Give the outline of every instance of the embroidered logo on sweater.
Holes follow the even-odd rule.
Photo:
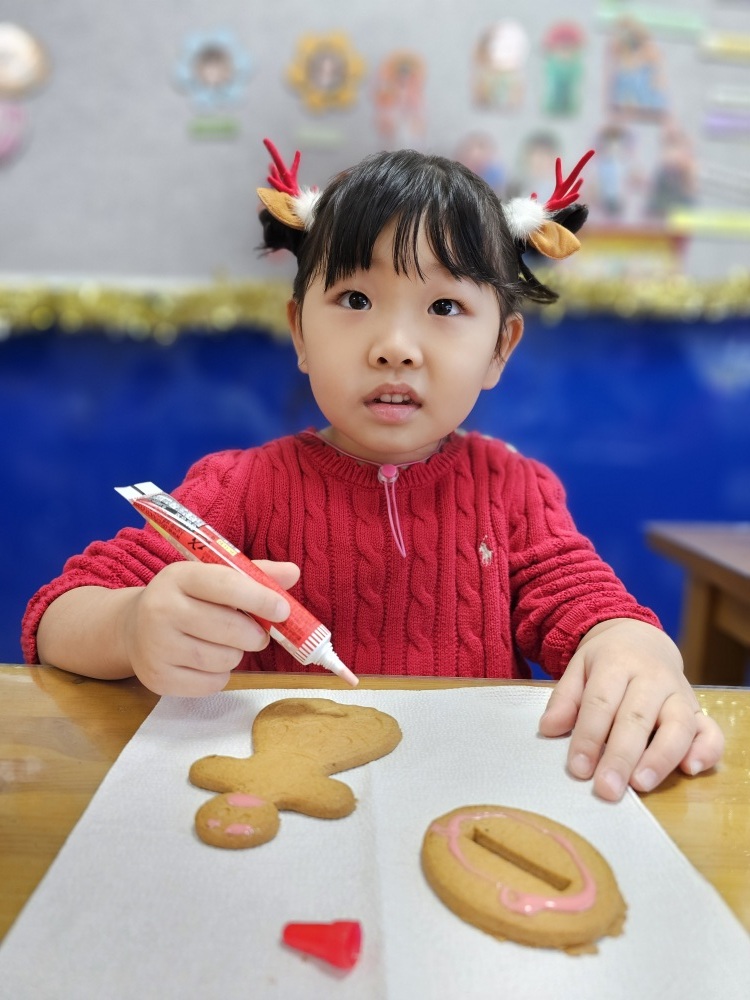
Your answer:
[[[492,564],[493,556],[493,550],[488,547],[487,540],[487,536],[485,536],[478,547],[478,553],[482,567],[488,567]]]

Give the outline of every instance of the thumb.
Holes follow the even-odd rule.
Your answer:
[[[573,730],[582,700],[585,681],[582,657],[573,656],[564,673],[553,689],[539,724],[539,731],[541,735],[549,737],[563,736]]]

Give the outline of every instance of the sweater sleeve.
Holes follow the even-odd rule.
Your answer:
[[[515,470],[509,481],[509,560],[512,626],[517,647],[526,658],[541,665],[552,677],[560,677],[584,635],[599,622],[614,618],[633,618],[661,628],[658,618],[651,610],[640,605],[618,578],[612,568],[597,555],[591,542],[578,532],[566,505],[564,490],[560,482],[545,465],[515,455]]]
[[[111,589],[144,586],[166,565],[182,558],[175,548],[149,525],[122,528],[112,540],[91,542],[82,553],[73,556],[67,560],[60,575],[42,587],[29,601],[21,625],[21,646],[25,662],[38,663],[36,637],[40,621],[50,604],[67,591],[84,586],[97,586]],[[237,503],[242,477],[236,474],[239,468],[247,465],[246,452],[221,452],[203,458],[192,466],[182,484],[172,491],[174,496],[240,547],[243,543],[245,533],[242,517],[244,506]]]

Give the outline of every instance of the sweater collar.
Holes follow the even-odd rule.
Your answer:
[[[384,467],[375,462],[357,458],[341,451],[329,443],[313,428],[308,428],[297,435],[299,441],[319,469],[328,474],[352,484],[380,488],[379,470]],[[403,486],[422,486],[434,482],[454,466],[457,456],[464,450],[466,435],[459,431],[451,434],[446,438],[441,449],[426,459],[397,466]]]

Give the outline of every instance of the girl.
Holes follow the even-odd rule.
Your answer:
[[[374,155],[334,179],[321,195],[298,186],[299,153],[288,170],[271,143],[271,188],[259,189],[266,249],[290,248],[299,263],[288,314],[296,354],[328,425],[255,448],[209,455],[194,466],[174,495],[264,567],[331,629],[339,657],[357,673],[528,678],[530,659],[559,679],[539,728],[548,737],[572,731],[568,763],[574,776],[591,778],[599,795],[616,801],[628,786],[649,791],[678,766],[691,775],[715,765],[724,747],[721,732],[702,712],[684,675],[679,653],[650,610],[640,606],[572,524],[558,479],[546,468],[497,441],[459,431],[482,390],[494,388],[522,334],[521,300],[554,301],[555,294],[536,280],[521,256],[528,248],[558,258],[575,250],[587,209],[576,202],[584,160],[563,180],[558,160],[556,190],[544,206],[531,197],[503,206],[485,182],[458,163],[405,150]],[[228,568],[183,561],[162,537],[149,527],[124,529],[110,542],[94,542],[31,600],[22,626],[25,658],[100,678],[135,676],[157,693],[201,695],[222,689],[234,667],[291,672],[302,668],[243,611],[281,622],[289,612],[285,600]]]

